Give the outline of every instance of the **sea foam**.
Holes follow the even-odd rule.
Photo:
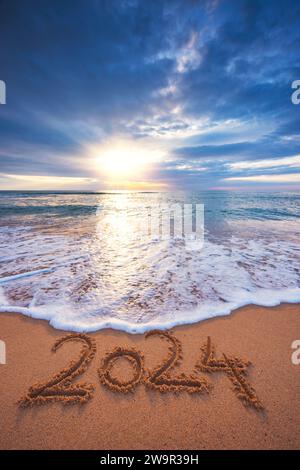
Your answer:
[[[134,236],[134,224],[129,226],[109,214],[116,201],[111,197],[96,198],[107,211],[90,210],[95,197],[89,196],[85,202],[90,209],[85,213],[83,201],[74,195],[69,201],[76,205],[76,211],[65,211],[60,217],[49,217],[46,195],[40,205],[45,213],[27,208],[22,219],[18,211],[17,224],[11,215],[0,227],[0,312],[14,312],[49,321],[54,328],[80,332],[92,332],[108,327],[133,333],[142,333],[154,328],[167,329],[177,325],[193,323],[218,316],[227,315],[237,308],[250,304],[274,306],[284,302],[300,302],[300,249],[299,242],[300,226],[296,217],[291,221],[269,219],[266,215],[274,214],[274,209],[266,210],[266,201],[247,199],[247,207],[259,204],[264,205],[263,217],[242,219],[239,200],[237,209],[232,203],[221,224],[218,216],[209,221],[210,205],[206,204],[208,217],[203,248],[199,250],[188,251],[183,239],[140,239]],[[31,205],[38,204],[29,198]],[[54,199],[58,205],[63,201]],[[234,212],[240,217],[231,217]],[[55,204],[51,198],[49,204]],[[129,222],[132,215],[129,210]]]

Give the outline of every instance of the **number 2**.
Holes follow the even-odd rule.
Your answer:
[[[24,407],[56,401],[60,401],[66,404],[81,403],[85,403],[92,398],[94,391],[94,385],[85,383],[71,385],[71,382],[78,376],[84,373],[90,363],[95,355],[96,349],[95,341],[87,335],[74,333],[58,339],[51,350],[55,353],[64,343],[72,341],[80,341],[83,345],[79,359],[71,361],[68,367],[64,369],[44,383],[32,385],[29,390],[26,396],[20,399],[19,404]]]

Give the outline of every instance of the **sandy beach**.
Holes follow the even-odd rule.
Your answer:
[[[291,343],[300,337],[300,304],[285,304],[275,308],[248,306],[238,310],[229,316],[204,321],[194,325],[178,327],[172,330],[170,338],[176,338],[174,345],[168,338],[159,336],[131,335],[118,331],[104,330],[89,335],[95,348],[83,373],[74,379],[74,384],[92,384],[86,403],[73,403],[66,405],[64,401],[34,403],[28,408],[17,403],[34,384],[46,382],[62,370],[73,360],[78,360],[83,342],[83,349],[89,347],[82,341],[69,341],[57,348],[56,352],[50,351],[58,339],[71,333],[53,329],[47,322],[9,313],[0,315],[0,339],[6,342],[7,364],[0,366],[0,396],[1,416],[0,449],[300,449],[300,367],[291,363]],[[99,380],[105,355],[118,347],[139,352],[137,358],[144,357],[145,371],[155,371],[177,347],[182,349],[182,363],[170,370],[169,377],[155,379],[165,381],[165,394],[156,386],[149,387],[139,375],[139,367],[134,358],[119,358],[108,366],[103,382],[110,376],[117,383],[128,382],[136,377],[137,384],[130,393],[113,391]],[[208,336],[215,347],[216,364],[241,358],[248,375],[241,374],[241,363],[235,362],[238,379],[243,375],[244,394],[255,394],[261,407],[256,408],[244,400],[229,374],[221,370],[210,372],[193,368],[202,358],[204,362]],[[199,380],[208,387],[190,394],[187,386],[177,387],[177,394],[172,389],[172,379],[182,373],[194,376],[194,384]]]

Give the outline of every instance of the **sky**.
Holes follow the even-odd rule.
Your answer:
[[[292,82],[300,79],[300,2],[296,0],[93,0],[0,0],[0,79],[6,84],[6,104],[0,104],[0,189],[45,189],[102,190],[125,189],[148,190],[189,189],[196,190],[300,190],[300,106],[292,103]]]

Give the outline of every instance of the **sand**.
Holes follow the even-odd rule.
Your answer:
[[[0,366],[0,406],[1,414],[0,449],[300,449],[300,367],[291,363],[291,343],[300,337],[300,304],[285,304],[275,308],[248,306],[229,315],[187,326],[177,327],[167,334],[133,335],[111,330],[85,335],[69,337],[69,332],[55,330],[46,322],[15,314],[0,314],[0,339],[6,342],[7,363]]]

